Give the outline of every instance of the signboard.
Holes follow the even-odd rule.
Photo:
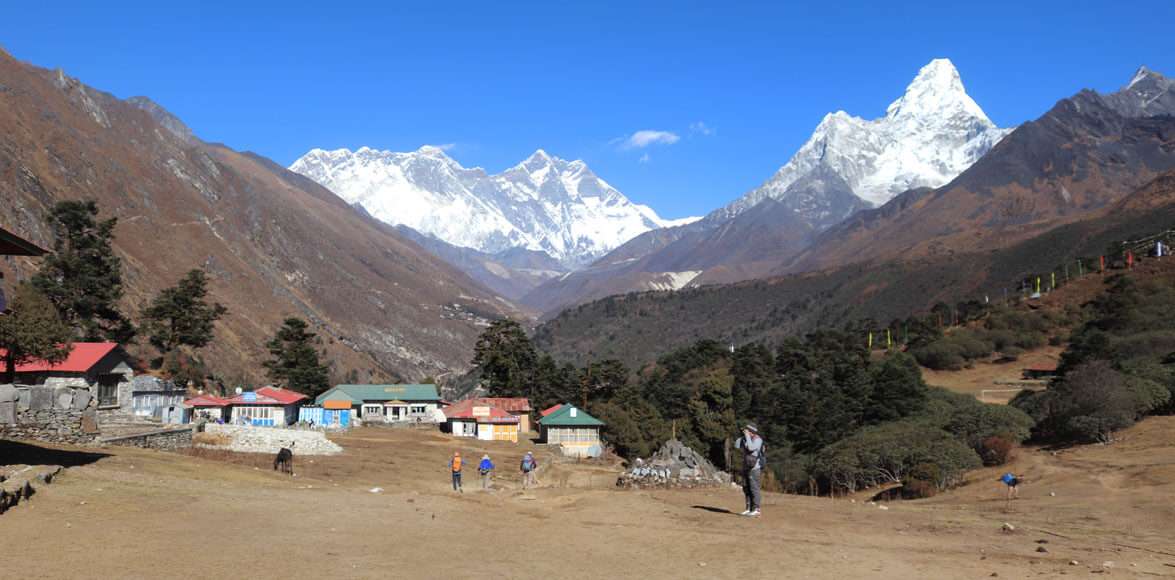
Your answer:
[[[242,400],[248,403],[257,402],[257,397],[256,392],[250,391],[242,393]]]
[[[472,408],[472,415],[475,417],[489,417],[491,413],[490,407],[486,406],[476,406]]]
[[[406,391],[405,387],[399,386],[401,387],[385,387],[384,392],[387,393],[398,394],[403,395]]]

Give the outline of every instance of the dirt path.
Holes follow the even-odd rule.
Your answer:
[[[527,444],[457,442],[441,434],[367,429],[337,439],[348,451],[337,458],[296,458],[297,478],[280,477],[268,469],[269,457],[203,458],[123,448],[105,450],[112,455],[73,469],[27,503],[1,516],[5,578],[152,578],[187,575],[270,578],[507,577],[605,578],[988,578],[1040,578],[1110,572],[1116,577],[1175,577],[1175,550],[1175,513],[1169,498],[1175,497],[1175,418],[1156,418],[1137,426],[1120,445],[1077,449],[1058,455],[1024,451],[1015,468],[1029,477],[1022,499],[1005,508],[993,472],[977,471],[970,486],[930,500],[891,503],[886,510],[866,503],[768,494],[763,519],[748,520],[723,511],[741,509],[740,491],[616,491],[607,468],[571,465],[544,473],[544,485],[565,481],[572,487],[547,487],[524,494],[511,476],[500,483],[509,488],[487,494],[476,490],[476,472],[469,470],[466,494],[450,492],[445,459],[456,446],[471,460],[488,451],[508,474]],[[1013,534],[999,531],[1005,520],[1018,528]]]

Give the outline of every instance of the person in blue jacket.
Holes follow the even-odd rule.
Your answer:
[[[489,455],[484,454],[478,466],[478,470],[481,478],[482,489],[490,489],[493,469],[494,471],[494,466]]]
[[[1006,500],[1018,499],[1018,486],[1022,481],[1022,477],[1010,472],[1003,475],[1000,479],[1007,487],[1007,493]]]

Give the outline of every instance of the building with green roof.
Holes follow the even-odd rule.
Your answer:
[[[603,454],[603,444],[600,433],[605,423],[570,404],[564,404],[540,419],[541,437],[548,445],[559,445],[565,455],[576,457],[598,457]]]
[[[359,418],[368,423],[394,423],[398,422],[431,423],[444,422],[443,415],[440,411],[441,400],[435,384],[403,384],[367,385],[341,384],[319,395],[315,400],[315,404],[327,408],[334,409],[350,407]]]

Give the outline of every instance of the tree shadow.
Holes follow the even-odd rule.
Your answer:
[[[92,464],[111,455],[106,453],[57,449],[43,447],[29,443],[0,439],[0,465],[13,465],[17,464],[32,465],[60,465],[64,467],[72,467]]]
[[[707,511],[713,513],[732,515],[737,515],[736,513],[731,511],[727,509],[717,507],[709,506],[697,505],[693,505],[692,508]]]

